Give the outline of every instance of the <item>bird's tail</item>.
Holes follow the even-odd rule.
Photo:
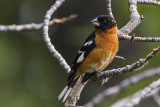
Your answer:
[[[64,102],[65,102],[72,90],[78,79],[78,77],[76,80],[72,80],[68,82],[68,83],[61,93],[59,94],[58,99],[59,101]]]

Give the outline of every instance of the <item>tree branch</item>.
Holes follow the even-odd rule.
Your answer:
[[[111,0],[106,0],[107,13],[107,14],[113,18],[114,20],[114,18],[111,7]]]
[[[126,79],[122,81],[117,85],[114,86],[107,89],[101,93],[97,94],[93,99],[84,105],[84,107],[94,107],[94,105],[96,105],[100,103],[105,97],[117,94],[123,89],[131,85],[132,84],[134,84],[142,80],[152,76],[159,75],[160,73],[160,67],[157,68],[145,71],[137,75],[133,76],[130,78]]]
[[[76,104],[79,99],[80,99],[80,95],[84,87],[87,83],[88,81],[82,84],[82,82],[81,82],[83,78],[83,76],[81,76],[75,85],[73,89],[70,94],[70,97],[66,100],[65,107],[75,107],[76,106],[77,107]]]
[[[130,100],[125,106],[126,107],[132,107],[138,105],[142,99],[146,98],[148,94],[149,94],[158,87],[160,87],[160,79],[158,79],[158,80],[153,82],[148,86],[142,90],[139,94]]]
[[[160,2],[156,1],[146,0],[137,0],[137,3],[142,4],[147,4],[160,6]]]
[[[34,24],[36,23],[32,23],[30,24],[16,25],[0,25],[0,32],[7,32],[12,31],[16,32],[23,31],[40,30],[44,25],[44,23]],[[65,22],[73,19],[77,17],[78,16],[74,14],[72,15],[68,16],[70,17],[66,17],[59,19],[53,19],[49,22],[49,26],[52,26],[59,23],[65,23]]]
[[[56,1],[47,12],[44,19],[44,23],[43,30],[44,40],[48,48],[52,54],[59,62],[61,66],[65,69],[67,73],[69,73],[71,69],[70,67],[65,60],[61,55],[55,48],[52,44],[50,39],[49,36],[48,32],[49,26],[49,22],[51,18],[51,16],[57,9],[57,8],[61,6],[64,1],[65,3],[65,0],[56,0]]]
[[[122,33],[121,32],[125,34],[126,35],[127,35],[132,32],[135,28],[135,26],[136,28],[138,24],[139,25],[143,18],[143,16],[140,16],[137,10],[137,0],[128,0],[129,7],[130,17],[130,21],[123,27],[118,31],[118,32]]]
[[[158,37],[134,37],[132,41],[141,42],[160,42],[160,38]],[[118,32],[118,36],[120,40],[127,40],[131,41],[132,37],[133,36],[130,36],[126,35],[121,32]]]
[[[118,31],[118,35],[119,39],[124,40],[131,40],[132,36],[128,36],[128,34],[132,32],[135,28],[136,26],[140,24],[140,22],[145,18],[142,16],[140,16],[137,10],[137,3],[144,4],[150,4],[160,6],[160,2],[147,0],[128,0],[129,2],[129,7],[130,17],[130,21],[123,27]],[[160,42],[160,38],[156,38],[155,36],[155,38],[147,37],[136,37],[135,36],[134,41],[141,42]]]
[[[160,47],[159,47],[155,49],[153,49],[153,51],[144,58],[142,59],[140,59],[136,62],[130,65],[128,65],[125,67],[120,68],[116,69],[109,70],[101,72],[93,78],[95,79],[93,80],[99,80],[97,79],[101,80],[106,78],[111,77],[125,73],[130,72],[145,65],[148,61],[152,58],[160,51]]]
[[[130,99],[131,99],[137,96],[141,91],[140,89],[139,91],[134,94],[130,96],[128,96],[124,98],[117,101],[117,102],[110,106],[111,107],[126,107],[126,105]],[[154,96],[154,95],[160,91],[160,88],[157,88],[155,89],[149,94],[144,98],[146,98]]]

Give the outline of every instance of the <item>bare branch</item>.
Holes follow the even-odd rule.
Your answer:
[[[115,103],[112,105],[110,106],[113,107],[126,107],[126,103],[128,103],[128,101],[132,99],[138,95],[141,91],[140,89],[139,91],[130,96],[128,96],[124,98],[119,100]],[[160,91],[160,88],[155,88],[157,89],[151,90],[153,91],[144,98],[146,98],[154,96],[154,95]]]
[[[130,40],[138,42],[160,42],[160,38],[158,37],[135,37],[132,39],[132,37],[134,36],[129,36],[122,33],[123,32],[118,32],[118,36],[120,40],[127,40],[132,41]]]
[[[160,79],[158,79],[158,80],[153,82],[148,86],[142,90],[139,94],[128,102],[125,106],[126,107],[132,107],[138,105],[142,99],[146,98],[148,94],[149,94],[155,89],[158,87],[160,87]]]
[[[157,68],[145,71],[140,74],[133,76],[130,78],[124,80],[117,85],[114,86],[107,89],[101,93],[97,94],[93,99],[83,106],[86,107],[94,107],[94,105],[99,104],[105,97],[117,94],[123,89],[131,85],[132,84],[134,84],[142,80],[143,79],[145,79],[152,76],[160,74],[160,67]]]
[[[83,78],[82,76],[81,76],[75,85],[73,89],[73,91],[71,91],[70,96],[66,101],[65,106],[66,107],[72,107],[76,106],[77,101],[81,98],[80,97],[81,92],[86,84],[88,82],[86,82],[82,84],[82,82],[81,82]]]
[[[115,58],[117,59],[126,60],[124,57],[116,55]]]
[[[65,60],[61,55],[59,52],[58,54],[58,52],[52,44],[50,39],[49,36],[48,32],[50,19],[51,19],[51,15],[56,11],[58,7],[60,7],[63,2],[65,2],[65,0],[56,0],[56,1],[47,12],[44,19],[44,23],[43,30],[44,40],[48,48],[54,57],[57,58],[57,59],[62,67],[68,72],[66,73],[69,73],[71,69],[70,67]]]
[[[136,96],[137,96],[137,95],[140,91],[140,90],[137,92],[133,94],[135,95],[130,96],[130,95],[124,98],[119,99],[119,100],[110,106],[111,107],[126,107],[124,106],[128,101],[130,99],[132,98],[130,97]]]
[[[33,30],[31,31],[35,30],[39,30],[43,27],[44,23],[34,24],[36,23],[31,23],[31,24],[17,25],[0,25],[0,32],[6,32],[13,31],[17,32],[22,31],[30,31]],[[52,26],[59,23],[63,23],[67,21],[71,20],[77,17],[77,15],[73,15],[75,14],[68,16],[70,17],[66,17],[59,19],[54,19],[49,22],[49,26]]]
[[[138,0],[128,0],[129,2],[129,7],[130,17],[130,21],[123,27],[119,30],[118,31],[118,36],[120,40],[127,40],[141,42],[160,42],[160,38],[156,37],[158,38],[154,37],[153,38],[149,37],[134,37],[133,39],[133,36],[128,36],[128,34],[132,32],[135,28],[136,27],[137,27],[144,18],[143,16],[140,16],[137,10],[137,3],[143,3],[148,4],[146,3],[151,4],[158,4],[160,3],[155,1],[141,0],[136,1]]]
[[[152,58],[160,51],[160,47],[159,47],[155,49],[153,49],[153,51],[144,58],[142,59],[140,59],[136,62],[130,65],[128,65],[125,67],[120,68],[116,69],[109,70],[101,72],[100,72],[98,76],[95,76],[94,80],[100,79],[98,80],[104,79],[110,77],[111,77],[125,73],[130,72],[143,66]]]
[[[137,0],[137,3],[143,4],[147,4],[160,6],[160,2],[156,1],[146,0]]]
[[[130,21],[123,27],[118,31],[121,32],[125,34],[126,35],[127,35],[132,32],[135,28],[135,26],[136,28],[138,24],[139,25],[143,18],[141,17],[143,16],[140,16],[137,10],[137,0],[128,0],[129,7],[130,17]]]
[[[107,14],[113,18],[114,20],[114,18],[111,7],[111,0],[106,0],[107,13]]]

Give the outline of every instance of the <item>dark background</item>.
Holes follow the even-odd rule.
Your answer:
[[[61,107],[64,105],[62,103],[57,101],[57,95],[61,92],[65,85],[67,76],[64,70],[57,61],[51,54],[47,48],[43,40],[42,34],[42,30],[37,31],[23,32],[0,32],[0,107]],[[106,14],[106,5],[105,0],[66,0],[66,2],[54,13],[53,18],[59,18],[73,14],[78,14],[78,18],[73,21],[66,22],[65,24],[60,24],[50,28],[50,35],[52,42],[56,48],[62,55],[71,66],[71,64],[78,50],[81,46],[87,37],[94,29],[90,22],[92,19],[101,14]],[[41,23],[43,20],[46,12],[54,2],[54,0],[0,0],[0,24],[4,25],[17,24],[37,23]],[[125,66],[127,64],[131,64],[139,59],[144,57],[155,48],[159,46],[159,43],[143,43],[124,41],[120,41],[120,46],[119,50],[118,55],[125,57],[127,60],[125,61],[116,59],[106,68],[109,69],[116,68]],[[140,5],[139,3],[138,8],[139,13],[144,16],[144,20],[133,32],[137,36],[154,37],[158,37],[160,34],[160,7],[156,6],[148,5]],[[119,83],[122,80],[136,74],[140,73],[145,70],[154,68],[160,66],[159,61],[160,55],[157,55],[151,60],[147,66],[140,70],[132,73],[128,73],[120,76],[117,76],[109,80],[109,82],[102,87],[98,82],[90,82],[84,89],[82,93],[80,101],[77,103],[80,105],[84,104],[87,102],[98,93],[109,87]],[[154,80],[158,79],[160,76],[158,75],[153,77],[145,79],[139,83],[133,85],[122,90],[117,96],[108,97],[97,107],[104,107],[108,106],[112,104],[119,99],[125,97],[134,93],[143,88]],[[123,27],[129,20],[128,4],[127,0],[112,0],[112,5],[113,13],[117,22],[119,28]],[[141,106],[150,107],[157,107],[156,103],[151,99],[142,101]]]

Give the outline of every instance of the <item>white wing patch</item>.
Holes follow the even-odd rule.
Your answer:
[[[80,54],[84,51],[80,51],[79,49],[78,54]]]
[[[80,56],[77,61],[77,63],[82,62],[84,58],[84,51]]]
[[[93,43],[93,41],[89,41],[85,43],[84,46],[85,46],[89,45]]]

